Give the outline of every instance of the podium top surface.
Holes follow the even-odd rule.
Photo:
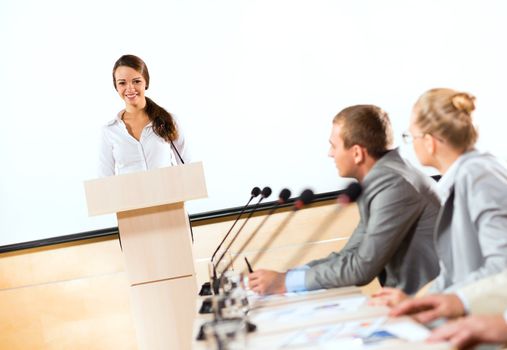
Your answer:
[[[86,181],[84,183],[89,216],[100,215],[181,202],[189,200],[207,197],[207,193],[202,162],[197,162],[183,165],[162,168],[146,171],[119,175]]]

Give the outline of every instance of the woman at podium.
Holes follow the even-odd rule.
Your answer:
[[[188,162],[188,153],[183,134],[176,120],[172,115],[149,98],[144,95],[149,86],[150,78],[147,66],[141,58],[133,55],[123,55],[115,62],[112,73],[114,87],[125,104],[125,108],[120,111],[117,116],[103,127],[101,140],[99,164],[99,176],[102,177],[139,171],[181,164]]]

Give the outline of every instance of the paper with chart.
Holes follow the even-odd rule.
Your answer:
[[[292,332],[288,332],[276,347],[281,349],[302,348],[311,348],[318,347],[321,349],[335,349],[340,348],[353,350],[356,349],[373,349],[386,346],[392,344],[406,344],[407,342],[422,341],[429,335],[429,331],[423,326],[408,320],[386,323],[387,317],[378,317],[369,319],[341,322],[320,326],[311,327]]]
[[[303,320],[322,319],[335,316],[342,313],[347,313],[356,312],[365,302],[367,298],[364,296],[352,296],[350,297],[342,297],[334,299],[328,299],[320,301],[315,301],[311,303],[290,304],[268,310],[258,313],[254,313],[250,315],[251,321],[257,324],[266,323],[290,323],[295,321],[293,320]]]

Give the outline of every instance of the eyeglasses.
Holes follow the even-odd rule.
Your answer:
[[[411,135],[408,131],[404,131],[406,132],[403,132],[401,136],[402,136],[403,141],[405,144],[409,144],[413,143],[414,140],[419,138],[423,138],[425,134],[423,133],[416,135]]]
[[[442,143],[445,143],[444,139],[437,137],[430,133],[421,133],[417,135],[411,135],[409,131],[406,131],[401,134],[404,143],[407,144],[411,144],[416,139],[422,138],[427,134],[431,135],[434,138],[438,141]]]

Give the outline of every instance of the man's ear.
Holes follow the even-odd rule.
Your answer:
[[[359,164],[363,163],[366,158],[366,150],[362,147],[359,145],[353,145],[352,148],[352,155],[354,160],[354,164],[359,165]]]

